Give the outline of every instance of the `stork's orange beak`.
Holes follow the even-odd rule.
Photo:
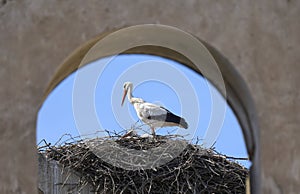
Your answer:
[[[123,106],[125,98],[127,94],[127,90],[125,89],[124,88],[124,93],[122,99],[121,106]]]

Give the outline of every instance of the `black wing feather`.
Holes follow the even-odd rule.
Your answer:
[[[168,112],[167,113],[167,114],[160,115],[156,115],[148,116],[148,120],[149,119],[160,121],[176,123],[180,125],[184,128],[187,129],[188,127],[188,125],[184,118],[182,118],[174,114],[165,108],[164,107],[160,107]]]

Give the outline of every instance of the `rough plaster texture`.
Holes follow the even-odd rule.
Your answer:
[[[147,23],[159,23],[174,26],[191,33],[210,43],[232,62],[247,83],[252,93],[257,109],[261,132],[261,137],[263,193],[297,193],[300,189],[300,131],[297,124],[300,119],[300,92],[299,88],[300,78],[300,54],[299,41],[300,27],[300,1],[292,0],[264,0],[255,2],[243,0],[239,1],[193,0],[182,1],[178,0],[162,2],[158,0],[133,2],[128,0],[120,1],[114,0],[110,1],[96,0],[85,1],[75,0],[53,1],[31,0],[16,1],[2,0],[0,7],[0,66],[0,100],[1,124],[0,147],[0,193],[31,193],[37,191],[37,158],[34,151],[35,143],[35,116],[39,108],[44,91],[55,70],[65,57],[78,46],[100,33],[117,27]]]
[[[59,163],[53,160],[51,161],[47,160],[43,155],[39,154],[38,155],[38,187],[43,194],[52,194],[71,193],[90,194],[95,193],[95,188],[94,190],[93,186],[88,184],[82,187],[78,187],[78,183],[80,182],[80,175],[72,170],[67,168],[63,168]]]

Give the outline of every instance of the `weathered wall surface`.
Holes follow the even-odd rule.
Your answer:
[[[195,0],[162,2],[158,0],[133,2],[129,0],[119,1],[115,0],[109,1],[98,0],[84,1],[76,0],[52,1],[30,0],[19,1],[13,0],[2,0],[0,7],[0,65],[0,100],[1,124],[0,147],[0,193],[32,193],[36,190],[37,170],[36,155],[33,150],[35,146],[35,116],[40,105],[43,93],[56,68],[69,53],[73,51],[76,47],[100,33],[118,27],[147,23],[157,23],[174,26],[186,31],[190,32],[211,44],[224,54],[235,66],[247,83],[251,91],[257,107],[261,131],[262,171],[264,193],[297,193],[300,189],[300,132],[298,125],[300,118],[300,75],[299,55],[300,29],[300,1],[292,0],[267,0],[254,2],[245,0],[237,1]]]
[[[88,194],[95,193],[95,189],[90,185],[86,185],[82,187],[80,186],[79,185],[81,178],[79,174],[67,168],[62,168],[62,166],[57,162],[53,160],[52,161],[48,161],[42,154],[38,154],[38,187],[43,194],[64,194],[73,193]]]

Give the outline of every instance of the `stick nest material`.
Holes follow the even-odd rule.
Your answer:
[[[43,154],[48,160],[55,160],[62,164],[64,168],[70,168],[80,173],[81,179],[78,186],[83,186],[89,183],[95,188],[96,193],[186,193],[245,193],[246,188],[245,184],[248,173],[248,169],[229,159],[224,155],[219,154],[212,149],[205,149],[197,145],[187,144],[181,153],[166,163],[158,167],[154,168],[131,170],[118,167],[98,157],[92,150],[92,144],[82,140],[77,140],[74,142],[65,144],[58,146],[52,146],[48,145],[39,147],[39,152]],[[132,137],[126,138],[115,138],[111,137],[88,140],[94,142],[99,142],[103,145],[108,145],[113,142],[123,147],[136,150],[148,150],[164,144],[168,141],[179,141],[170,136],[160,136],[154,140],[153,138]]]

